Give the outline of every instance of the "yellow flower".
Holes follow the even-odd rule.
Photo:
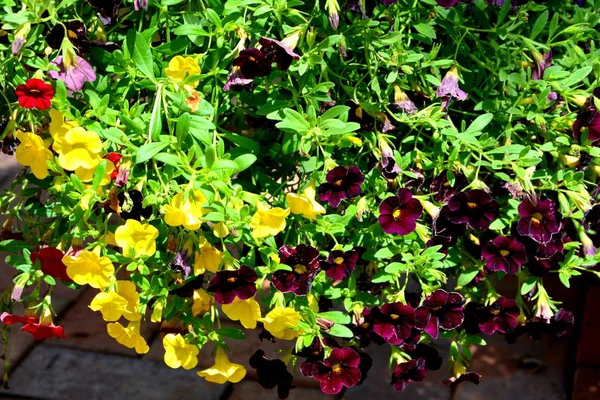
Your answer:
[[[39,179],[45,179],[48,175],[48,166],[47,161],[53,160],[52,152],[46,148],[43,141],[40,136],[31,133],[18,130],[15,133],[15,137],[21,142],[16,149],[15,156],[18,162],[22,165],[30,167],[35,177]]]
[[[123,313],[123,317],[130,321],[139,321],[142,317],[139,312],[140,300],[139,295],[136,289],[136,286],[132,281],[118,280],[117,283],[117,292],[120,296],[126,300],[127,304],[125,309]]]
[[[101,257],[96,253],[91,251],[80,251],[76,256],[67,255],[63,257],[62,261],[67,267],[67,275],[75,282],[80,285],[88,284],[92,287],[99,289],[107,287],[110,283],[110,279],[114,273],[114,267],[109,258],[105,256]]]
[[[115,321],[119,320],[125,311],[127,306],[127,300],[122,297],[118,294],[114,292],[100,292],[93,299],[89,307],[94,311],[100,311],[104,320],[107,321]]]
[[[218,271],[220,265],[223,257],[223,253],[206,241],[200,248],[200,253],[195,253],[194,270],[194,275],[201,275],[206,270],[214,273]]]
[[[203,289],[198,289],[193,292],[193,298],[192,313],[194,317],[204,313],[209,312],[211,307],[214,303],[214,297],[210,295]]]
[[[159,236],[159,231],[153,226],[149,224],[143,224],[136,220],[128,219],[125,224],[117,228],[115,232],[115,241],[123,250],[123,254],[131,258],[137,258],[145,255],[151,257],[156,251],[156,243],[155,239]]]
[[[273,236],[285,229],[286,225],[285,218],[289,215],[290,211],[289,209],[283,209],[278,207],[274,208],[271,208],[265,204],[259,202],[257,205],[257,211],[253,216],[249,226],[253,229],[252,234],[253,238],[265,238],[269,236]]]
[[[128,348],[134,348],[138,354],[145,354],[150,350],[144,338],[140,334],[140,321],[135,322],[130,322],[126,328],[118,322],[108,324],[107,329],[109,336],[113,337],[119,343]]]
[[[197,373],[200,377],[204,377],[208,382],[212,382],[222,384],[228,381],[232,383],[240,382],[246,376],[246,369],[242,365],[230,362],[227,356],[223,350],[218,348],[215,357],[215,363],[212,367]]]
[[[173,80],[177,82],[181,82],[188,76],[199,75],[201,71],[195,58],[191,57],[175,56],[170,61],[168,66],[165,70],[165,75]],[[190,82],[190,86],[195,88],[200,82],[196,81],[191,83]]]
[[[315,200],[316,191],[315,188],[315,184],[312,180],[301,195],[293,193],[286,194],[286,201],[290,207],[290,211],[294,214],[301,214],[305,217],[312,220],[316,220],[316,216],[319,214],[325,214],[326,211],[324,207]]]
[[[170,205],[166,205],[164,208],[166,214],[164,218],[167,225],[176,227],[183,225],[186,229],[193,230],[199,229],[202,222],[201,217],[205,214],[205,210],[201,206],[206,204],[208,202],[203,193],[199,190],[195,190],[189,194],[189,198],[184,199],[184,193],[179,193],[174,196]]]
[[[66,121],[63,113],[59,111],[54,109],[50,109],[49,113],[51,120],[49,127],[49,132],[53,139],[56,140],[58,136],[64,135],[68,130],[79,125],[76,121]]]
[[[229,304],[223,304],[222,307],[223,312],[232,320],[236,321],[239,320],[244,327],[248,329],[255,329],[257,325],[257,321],[261,320],[260,305],[253,299],[241,300],[236,297],[233,303]]]
[[[53,145],[53,149],[59,154],[59,163],[65,170],[74,171],[78,168],[93,169],[101,160],[100,154],[102,151],[102,143],[97,133],[92,131],[87,130],[81,127],[75,127],[70,129],[63,135],[57,135],[56,139]]]
[[[222,222],[219,222],[213,225],[213,234],[218,238],[224,238],[229,235],[229,230],[227,226]]]
[[[194,368],[198,363],[198,358],[199,350],[197,346],[191,344],[187,344],[184,338],[179,334],[167,334],[163,339],[163,344],[165,351],[164,360],[166,365],[174,369],[182,367],[187,370]]]
[[[85,169],[87,168],[80,167],[75,170],[75,175],[83,182],[91,182],[93,179],[95,171],[97,166],[90,169]],[[110,160],[105,160],[107,161],[105,173],[99,185],[108,185],[111,181],[111,174],[115,169],[115,165]]]
[[[290,328],[295,328],[301,319],[300,315],[297,311],[290,307],[282,308],[277,306],[262,319],[265,329],[271,333],[276,338],[284,340],[291,340],[299,336],[302,332],[298,330],[293,330]]]

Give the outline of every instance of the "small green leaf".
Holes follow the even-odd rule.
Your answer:
[[[221,329],[216,329],[215,331],[218,335],[237,340],[241,340],[245,339],[245,335],[244,332],[239,329],[235,328],[219,328]]]
[[[347,315],[339,311],[331,311],[329,312],[324,312],[316,314],[317,316],[318,317],[326,319],[335,323],[343,324],[347,324],[351,322],[350,316]]]
[[[96,167],[94,171],[92,185],[92,186],[96,190],[102,181],[105,175],[107,166],[107,160],[103,159]]]
[[[163,142],[152,142],[154,143],[149,143],[142,146],[138,149],[136,157],[136,163],[139,164],[143,163],[148,160],[152,159],[158,153],[169,145],[169,143]]]
[[[354,335],[352,331],[348,328],[342,325],[338,324],[334,324],[330,329],[328,333],[332,336],[340,337],[345,338],[352,338]]]
[[[129,30],[126,41],[129,53],[133,60],[137,69],[148,78],[154,81],[155,78],[154,73],[154,64],[151,49],[146,40],[142,34],[133,30]]]

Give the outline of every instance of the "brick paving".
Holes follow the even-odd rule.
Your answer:
[[[228,340],[232,360],[248,367],[248,379],[238,384],[220,385],[212,384],[197,376],[195,371],[174,370],[164,365],[162,343],[156,324],[147,324],[142,331],[151,349],[148,354],[141,356],[115,342],[106,332],[106,322],[88,307],[95,291],[90,289],[75,291],[57,287],[54,298],[54,305],[58,314],[57,322],[64,327],[68,339],[36,342],[27,334],[14,329],[9,333],[10,391],[0,391],[0,398],[19,398],[52,400],[75,399],[171,399],[268,400],[277,398],[276,390],[264,390],[256,381],[255,371],[248,366],[248,359],[259,346],[271,357],[277,356],[275,349],[292,347],[293,343],[280,341],[276,345],[258,340],[256,332],[246,331],[247,337],[245,341]],[[522,338],[517,345],[509,346],[499,337],[486,338],[490,346],[474,349],[475,357],[471,368],[483,374],[480,386],[467,384],[461,385],[453,399],[468,400],[490,399],[499,400],[567,399],[565,389],[568,342],[558,343],[534,343]],[[333,396],[321,394],[315,381],[296,374],[297,388],[291,391],[289,400],[327,400],[340,399],[357,400],[395,398],[404,399],[451,400],[450,390],[439,382],[448,377],[446,370],[432,371],[428,380],[419,384],[412,384],[402,393],[395,392],[389,383],[391,374],[387,366],[389,348],[382,346],[368,349],[375,362],[366,381],[360,386]],[[588,365],[577,373],[578,393],[574,400],[600,399],[600,374],[598,369]],[[0,159],[0,181],[6,188],[20,168],[13,159],[3,156]],[[10,289],[13,273],[13,269],[0,262],[0,290]],[[209,346],[200,353],[198,370],[212,365],[214,359],[209,355],[213,347]],[[587,321],[592,325],[598,321],[590,317]],[[580,357],[585,358],[585,349]]]

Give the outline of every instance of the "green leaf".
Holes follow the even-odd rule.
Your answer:
[[[105,175],[107,166],[107,160],[103,159],[96,167],[93,176],[92,187],[96,190],[102,181]]]
[[[216,148],[215,146],[211,144],[206,148],[205,152],[206,168],[211,169],[215,163],[215,162],[217,158]]]
[[[558,82],[561,86],[562,85],[569,87],[575,84],[580,82],[584,79],[589,75],[593,68],[590,66],[586,66],[588,67],[583,67],[579,69],[574,72],[568,77]]]
[[[462,273],[461,274],[458,278],[457,283],[458,286],[464,286],[472,281],[477,275],[480,269],[476,268],[472,268]]]
[[[199,26],[195,25],[184,24],[176,28],[175,28],[173,32],[177,35],[190,36],[210,36],[210,33],[206,31]]]
[[[238,157],[234,160],[238,167],[237,172],[239,172],[243,171],[247,169],[253,164],[256,162],[257,158],[254,154],[245,154]]]
[[[493,114],[489,113],[478,116],[471,124],[463,133],[466,134],[475,134],[481,132],[493,119]]]
[[[280,129],[285,132],[298,133],[304,133],[310,130],[310,126],[306,119],[303,115],[292,109],[287,108],[283,110],[284,116],[285,114],[285,119],[276,124],[276,127]]]
[[[216,329],[215,331],[218,335],[237,340],[241,340],[245,339],[245,335],[244,332],[239,329],[235,328],[219,328],[221,329]]]
[[[524,295],[528,293],[533,289],[537,282],[537,278],[533,277],[529,277],[525,282],[523,282],[521,289],[521,295]]]
[[[436,39],[436,33],[434,29],[430,26],[423,23],[421,23],[414,26],[417,31],[424,36],[425,36],[432,39]]]
[[[351,320],[350,316],[347,315],[339,311],[331,311],[329,312],[323,312],[316,314],[317,316],[318,317],[326,319],[335,323],[344,324],[348,324]]]
[[[135,64],[135,67],[140,71],[148,78],[154,81],[155,78],[154,73],[154,64],[151,49],[146,40],[142,34],[133,30],[128,30],[126,42],[127,42],[128,50]]]
[[[340,337],[345,338],[352,338],[354,335],[352,331],[348,328],[342,325],[336,324],[334,324],[330,329],[328,333],[332,336]]]
[[[532,31],[530,37],[532,40],[536,38],[544,29],[548,21],[549,14],[548,10],[545,10],[536,20],[533,26]]]
[[[190,129],[190,114],[186,112],[179,117],[177,121],[176,128],[176,136],[178,145],[181,146],[188,134]]]
[[[392,258],[395,254],[387,247],[386,247],[378,250],[374,255],[375,258],[378,259],[387,259]]]
[[[8,239],[10,240],[5,240],[0,242],[0,252],[11,253],[21,252],[25,249],[33,249],[34,246],[26,242],[12,239]]]
[[[138,149],[136,156],[136,164],[140,164],[146,161],[151,159],[162,150],[167,147],[170,143],[162,142],[152,142],[154,143],[149,143],[142,146]]]

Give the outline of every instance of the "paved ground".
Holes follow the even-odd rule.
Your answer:
[[[262,389],[255,380],[254,374],[249,369],[249,379],[234,385],[218,385],[207,383],[193,371],[175,370],[169,368],[162,362],[163,352],[156,325],[147,326],[143,332],[151,347],[149,354],[140,356],[118,344],[106,334],[106,324],[99,315],[88,308],[94,291],[88,290],[77,292],[62,288],[57,290],[53,301],[59,315],[57,322],[65,328],[68,339],[36,342],[27,334],[14,329],[9,333],[10,391],[0,391],[0,398],[17,398],[57,400],[70,399],[145,399],[189,399],[268,400],[277,398],[276,392]],[[455,399],[476,400],[535,400],[565,400],[569,343],[533,343],[523,338],[514,346],[507,345],[501,338],[493,337],[488,340],[490,346],[476,349],[472,369],[481,372],[483,376],[480,386],[464,384],[455,395]],[[371,349],[374,365],[367,380],[363,385],[344,392],[337,397],[322,394],[311,380],[298,376],[299,388],[292,390],[289,398],[293,400],[342,399],[355,400],[395,398],[404,399],[450,400],[450,391],[439,382],[447,376],[445,371],[433,373],[426,382],[410,385],[405,392],[397,394],[389,384],[390,373],[387,367],[388,348],[383,346]],[[248,358],[259,346],[269,352],[275,347],[258,341],[254,332],[247,332],[248,341],[229,341],[232,351],[231,360],[247,365]],[[19,168],[11,158],[0,154],[0,181],[6,186]],[[586,394],[592,393],[598,380],[598,369],[580,370],[578,379],[590,383]],[[2,263],[0,267],[0,290],[10,288],[13,270]],[[207,351],[202,351],[198,368],[205,368],[213,363]],[[600,399],[600,397],[577,397],[582,400]]]

